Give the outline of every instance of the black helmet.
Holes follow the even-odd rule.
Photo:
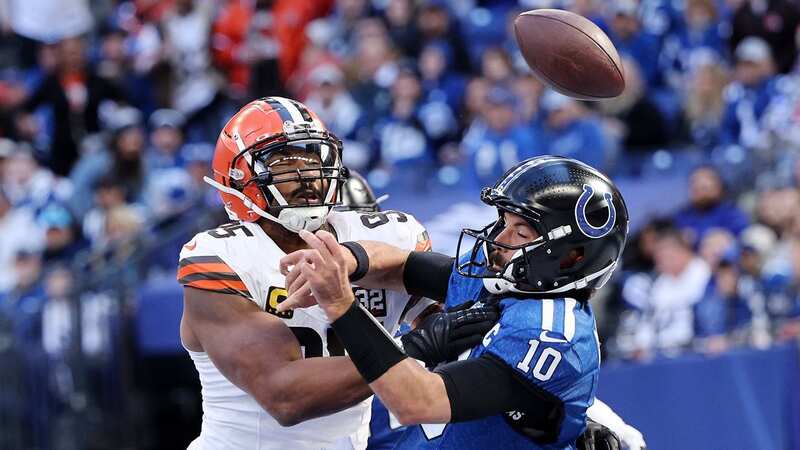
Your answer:
[[[366,179],[354,170],[349,170],[349,177],[342,188],[342,205],[335,209],[350,211],[375,212],[380,212],[379,202],[385,200],[385,196],[377,200],[374,194]]]
[[[461,246],[465,235],[477,239],[471,252],[459,262],[457,269],[462,276],[484,278],[484,286],[492,293],[510,292],[532,294],[541,297],[564,295],[588,296],[592,289],[601,287],[610,277],[622,253],[628,232],[628,213],[622,195],[610,179],[595,169],[576,160],[550,156],[542,156],[523,161],[504,174],[494,187],[482,189],[481,196],[483,202],[497,208],[499,213],[505,211],[521,216],[538,232],[540,237],[529,243],[514,247],[499,243],[493,239],[504,229],[503,217],[480,230],[462,229],[457,252],[461,256]],[[499,273],[488,270],[488,254],[494,246],[515,250],[513,257]]]

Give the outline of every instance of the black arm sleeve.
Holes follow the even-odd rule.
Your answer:
[[[503,361],[492,354],[485,354],[477,358],[458,361],[442,366],[435,371],[443,378],[451,408],[451,422],[468,421],[483,417],[517,411],[526,416],[525,431],[512,424],[515,429],[529,436],[539,438],[545,441],[555,432],[556,437],[563,420],[563,404],[557,397],[525,380]]]
[[[432,252],[411,252],[408,257],[404,266],[403,281],[406,290],[410,295],[426,297],[435,300],[442,301],[446,298],[450,276],[453,270],[455,258]]]

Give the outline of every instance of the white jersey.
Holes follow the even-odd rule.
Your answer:
[[[284,277],[279,270],[279,261],[285,254],[257,224],[234,222],[196,235],[181,251],[178,275],[179,282],[186,286],[244,296],[255,303],[263,310],[280,318],[297,337],[305,357],[345,355],[343,347],[330,328],[323,310],[317,306],[280,313],[274,308],[287,297]],[[214,365],[206,353],[189,351],[201,381],[204,412],[201,435],[188,447],[193,450],[258,449],[364,449],[368,438],[371,398],[351,408],[290,427],[282,427],[248,394],[229,381]],[[371,240],[380,241],[409,250],[430,248],[425,230],[412,216],[392,211],[383,213],[331,212],[327,221],[335,230],[339,241]],[[355,297],[393,334],[397,331],[409,302],[409,296],[390,291],[354,288]]]

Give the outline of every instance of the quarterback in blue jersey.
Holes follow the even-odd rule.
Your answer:
[[[405,252],[385,244],[366,242],[338,244],[327,232],[300,234],[312,249],[289,254],[280,264],[287,275],[289,298],[278,309],[306,304],[310,299],[320,304],[363,378],[402,424],[430,424],[410,427],[394,448],[499,448],[572,449],[586,426],[586,410],[594,399],[599,369],[599,353],[593,314],[588,301],[594,291],[609,279],[621,255],[629,228],[625,202],[614,184],[600,172],[578,161],[554,157],[539,157],[524,161],[507,172],[493,187],[482,191],[482,201],[498,209],[498,220],[480,230],[463,230],[462,236],[476,241],[461,260],[434,253]],[[500,320],[463,359],[438,366],[432,373],[407,356],[353,299],[349,280],[364,286],[379,286],[446,301],[449,306],[470,302],[500,305]],[[435,352],[449,343],[426,337],[424,330],[403,346],[414,345]]]

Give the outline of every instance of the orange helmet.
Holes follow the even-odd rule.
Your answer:
[[[279,223],[291,231],[297,232],[302,229],[314,231],[323,224],[330,207],[338,204],[341,186],[347,178],[347,170],[341,163],[342,142],[328,131],[318,117],[302,103],[281,97],[265,97],[248,103],[228,121],[219,136],[213,158],[213,179],[206,177],[205,181],[219,190],[221,198],[230,217],[234,220],[253,222],[262,217]],[[308,183],[317,180],[322,180],[321,201],[310,202],[307,198],[298,203],[290,204],[276,187],[279,183],[292,182]],[[268,164],[269,156],[288,147],[296,151],[308,152],[313,158],[303,159],[313,164],[308,168],[275,171]],[[287,157],[296,160],[299,156]]]

